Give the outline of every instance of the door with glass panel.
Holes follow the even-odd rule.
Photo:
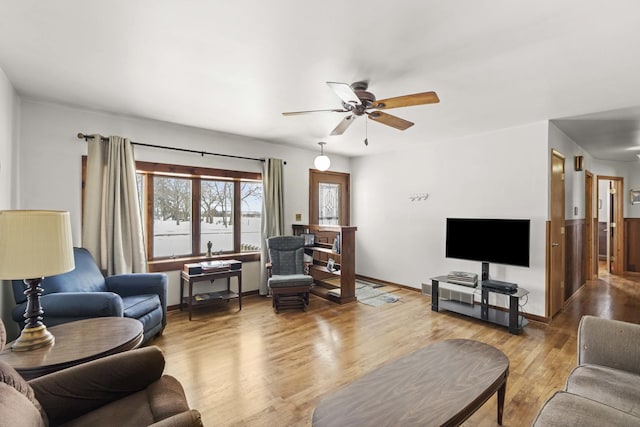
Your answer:
[[[330,225],[339,225],[346,226],[350,225],[350,174],[334,172],[323,172],[312,169],[310,170],[309,211],[309,220],[310,224]]]

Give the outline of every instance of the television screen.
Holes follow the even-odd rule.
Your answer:
[[[530,220],[520,219],[485,219],[463,218],[447,218],[446,231],[446,257],[492,263],[529,267],[530,263]]]

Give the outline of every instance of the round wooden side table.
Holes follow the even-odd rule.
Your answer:
[[[115,317],[98,317],[57,325],[47,329],[55,336],[55,343],[49,346],[29,351],[15,352],[11,350],[12,343],[8,343],[5,349],[0,354],[0,359],[10,365],[27,380],[105,356],[137,348],[141,344],[143,337],[143,328],[142,323],[135,319]]]

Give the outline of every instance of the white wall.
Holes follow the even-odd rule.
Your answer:
[[[491,278],[517,283],[531,292],[524,311],[541,316],[545,315],[545,226],[548,209],[548,126],[546,121],[524,126],[427,145],[416,149],[353,159],[352,166],[353,224],[357,226],[356,273],[418,288],[431,277],[444,274],[451,270],[461,270],[480,273],[481,263],[445,258],[445,222],[447,217],[531,218],[531,268],[524,268],[491,264]],[[425,201],[409,201],[409,195],[428,192],[429,198]],[[507,306],[506,298],[498,297],[497,304]]]
[[[86,143],[75,136],[78,132],[125,136],[137,142],[259,158],[266,157],[281,158],[287,162],[284,170],[285,208],[285,223],[290,224],[295,222],[295,213],[302,213],[304,222],[308,221],[308,170],[313,167],[313,160],[317,154],[317,145],[305,150],[244,137],[155,121],[96,112],[54,104],[23,99],[21,103],[20,181],[21,189],[18,202],[20,209],[57,209],[70,211],[75,245],[81,245],[81,156],[86,154]],[[136,160],[260,172],[261,162],[198,155],[136,146],[135,150]],[[258,289],[259,263],[255,262],[243,266],[243,291]],[[169,274],[169,304],[178,304],[179,283],[178,274]],[[331,170],[349,173],[349,159],[331,154],[332,165]]]
[[[566,200],[566,219],[585,218],[584,211],[584,187],[585,181],[584,172],[575,172],[573,164],[575,155],[581,155],[585,157],[585,170],[592,172],[596,183],[598,176],[622,177],[624,181],[623,197],[624,197],[624,217],[640,217],[640,205],[631,205],[629,201],[629,190],[640,188],[640,162],[620,162],[595,159],[591,154],[579,146],[551,122],[549,128],[549,145],[566,156],[565,176]],[[579,215],[574,215],[573,206],[579,206]],[[598,193],[594,192],[594,199]],[[597,211],[597,202],[594,207]],[[594,215],[599,214],[595,210]]]
[[[583,219],[586,217],[585,212],[585,173],[587,170],[593,173],[594,161],[591,154],[578,145],[558,128],[553,123],[549,123],[549,144],[551,149],[554,149],[565,156],[565,219],[569,220],[574,219]],[[575,171],[574,162],[574,157],[580,155],[584,156],[584,167],[582,171]],[[551,161],[551,152],[548,156],[549,165]],[[548,178],[550,187],[550,173]],[[574,210],[578,207],[578,213]]]
[[[17,171],[16,163],[19,126],[19,98],[4,72],[0,68],[0,210],[16,208],[17,181],[16,177]],[[8,282],[0,281],[0,316],[5,324],[10,338],[17,336],[17,327],[11,319],[10,312],[14,304],[13,296]]]

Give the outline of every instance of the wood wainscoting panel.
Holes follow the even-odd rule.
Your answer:
[[[573,220],[566,220],[565,225],[565,290],[564,301],[567,301],[574,293],[578,291],[585,282],[583,262],[584,256],[585,219],[575,219]]]
[[[624,218],[625,246],[625,259],[624,270],[630,272],[640,272],[640,218]]]

